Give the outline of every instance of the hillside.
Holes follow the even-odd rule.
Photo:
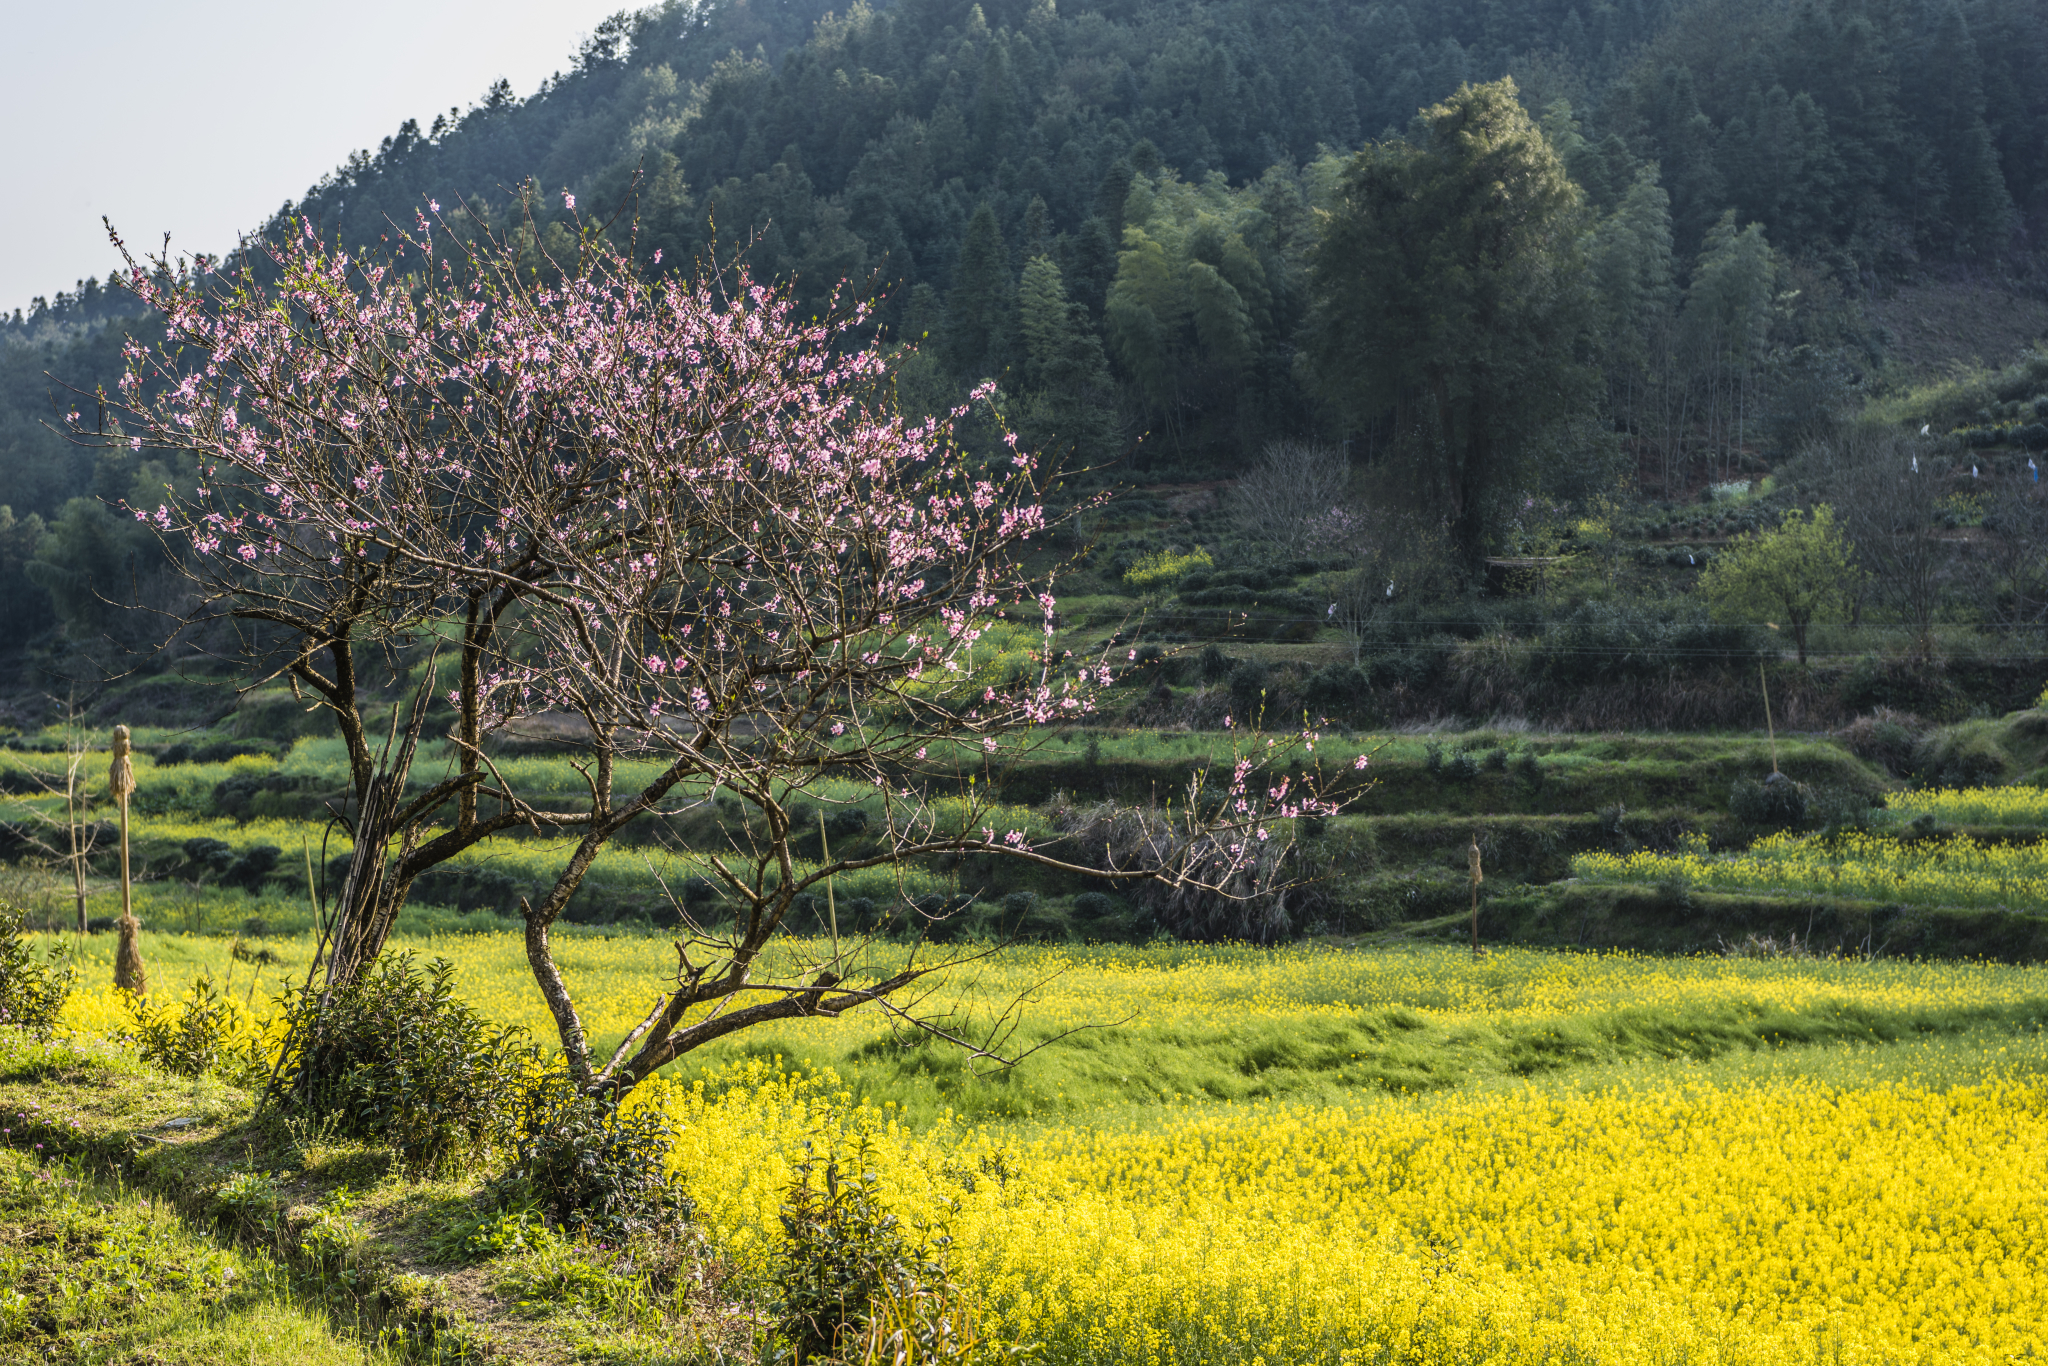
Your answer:
[[[2003,360],[2040,330],[2030,247],[2048,221],[2048,97],[2024,73],[2048,63],[2048,24],[2020,0],[1782,6],[1719,0],[1579,8],[1557,0],[1495,5],[961,3],[919,0],[826,13],[822,4],[728,0],[621,14],[531,97],[497,86],[473,107],[410,122],[288,203],[264,232],[305,220],[343,243],[369,247],[432,200],[461,222],[515,228],[559,248],[574,222],[606,222],[651,273],[734,257],[821,305],[844,280],[876,299],[880,335],[919,344],[900,369],[897,392],[911,412],[941,410],[983,376],[998,379],[1006,416],[1033,446],[1102,465],[1169,498],[1233,472],[1276,437],[1345,442],[1368,502],[1393,507],[1404,484],[1380,455],[1397,444],[1398,408],[1361,406],[1316,380],[1314,252],[1353,151],[1421,137],[1417,112],[1467,83],[1506,77],[1576,187],[1589,312],[1567,344],[1598,378],[1578,388],[1561,427],[1526,442],[1524,488],[1576,513],[1619,500],[1641,534],[1622,549],[1645,563],[1682,553],[1694,569],[1730,517],[1673,533],[1709,485],[1772,472],[1872,399],[1951,359]],[[0,326],[0,626],[51,657],[19,678],[21,692],[48,692],[48,676],[89,677],[149,632],[102,599],[150,597],[155,543],[108,510],[179,472],[53,431],[73,397],[116,378],[131,300],[90,281]],[[1494,515],[1459,532],[1463,554],[1527,555],[1550,531]]]

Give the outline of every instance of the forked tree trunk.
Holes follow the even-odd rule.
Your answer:
[[[425,716],[432,685],[430,681],[415,697],[403,737],[394,731],[381,764],[362,791],[352,833],[354,845],[336,907],[329,941],[322,1000],[361,977],[383,950],[404,902],[410,882],[397,879],[391,842],[395,835],[402,841],[396,857],[401,864],[417,842],[416,820],[404,818],[406,788]]]

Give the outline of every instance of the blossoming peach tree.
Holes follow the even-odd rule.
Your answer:
[[[909,1027],[948,1031],[916,1008],[923,980],[952,961],[924,947],[868,957],[844,943],[769,955],[799,898],[859,870],[977,851],[1125,883],[1148,879],[1239,894],[1277,867],[1270,853],[1286,819],[1335,809],[1300,763],[1315,736],[1241,733],[1241,758],[1148,823],[1143,854],[1109,855],[1031,838],[997,818],[996,777],[1056,725],[1085,721],[1117,678],[1108,658],[1077,660],[1053,645],[1053,583],[1026,563],[1050,527],[1040,466],[1009,437],[996,461],[963,450],[948,422],[904,420],[890,402],[888,353],[859,339],[862,305],[806,320],[779,287],[676,275],[647,279],[594,228],[581,233],[575,260],[535,259],[474,228],[457,233],[435,207],[371,260],[298,235],[246,247],[236,267],[129,258],[128,285],[162,316],[162,345],[131,344],[119,394],[103,396],[90,438],[183,453],[197,481],[134,515],[156,527],[193,589],[188,616],[261,631],[239,650],[249,685],[281,678],[332,717],[352,768],[349,875],[333,902],[327,983],[352,981],[380,951],[416,879],[429,868],[514,831],[554,837],[559,871],[522,903],[527,958],[576,1083],[625,1089],[690,1049],[754,1024],[873,1005]],[[693,855],[731,917],[699,924],[682,901],[674,969],[639,1025],[600,1057],[552,953],[549,934],[603,851],[624,830],[724,798],[745,804],[743,828]],[[572,721],[583,794],[570,804],[531,793],[492,755],[491,734],[543,714]],[[847,856],[800,857],[799,797],[822,808],[859,802],[873,824]],[[366,677],[412,681],[387,729],[366,714]],[[995,1056],[988,1038],[955,1040]]]

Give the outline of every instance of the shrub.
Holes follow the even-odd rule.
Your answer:
[[[565,1073],[549,1072],[525,1089],[515,1143],[516,1161],[500,1185],[541,1209],[551,1221],[575,1234],[617,1238],[653,1230],[690,1218],[695,1206],[666,1167],[673,1132],[659,1111],[646,1107],[623,1113],[615,1094],[582,1094]]]
[[[1128,912],[1128,904],[1123,898],[1101,891],[1088,891],[1077,895],[1073,902],[1074,916],[1085,924],[1097,925],[1119,919]]]
[[[1867,794],[1850,788],[1834,786],[1824,786],[1812,792],[1807,803],[1806,821],[1829,836],[1855,831],[1867,831],[1870,826],[1871,799]]]
[[[929,1245],[914,1241],[879,1199],[878,1178],[867,1170],[848,1177],[834,1159],[803,1161],[780,1209],[784,1240],[778,1278],[777,1327],[783,1348],[768,1359],[797,1363],[858,1360],[965,1361],[1012,1355],[981,1339],[970,1304],[948,1277],[942,1255],[949,1241],[942,1235]],[[866,1141],[854,1153],[857,1166],[867,1166]]]
[[[176,1012],[169,1006],[153,1007],[146,998],[129,996],[127,1003],[131,1024],[122,1037],[135,1047],[144,1061],[180,1077],[195,1078],[214,1072],[232,1060],[230,1037],[235,1016],[231,1002],[215,993],[210,976],[201,976]]]
[[[1911,768],[1915,749],[1926,729],[1925,723],[1911,714],[1880,707],[1870,714],[1858,718],[1839,733],[1841,740],[1857,756],[1880,765],[1894,777],[1904,776]]]
[[[1731,789],[1730,812],[1738,819],[1752,826],[1787,827],[1803,824],[1807,818],[1811,793],[1804,785],[1796,783],[1780,774],[1774,774],[1764,781],[1737,780]]]
[[[845,807],[833,813],[826,821],[829,836],[834,840],[851,839],[865,834],[869,827],[870,819],[868,812],[858,807]]]
[[[536,1053],[516,1028],[495,1028],[452,994],[453,964],[437,958],[424,973],[415,968],[410,951],[384,955],[358,981],[333,991],[323,1006],[320,988],[303,988],[285,1002],[288,1025],[282,1071],[286,1097],[314,1117],[332,1117],[338,1136],[391,1145],[403,1169],[414,1176],[448,1172],[462,1159],[500,1145],[511,1137]]]
[[[39,960],[31,946],[23,938],[24,912],[13,906],[0,902],[0,1025],[16,1027],[37,1041],[48,1041],[76,976],[66,961],[69,946],[59,942],[46,960]]]
[[[1923,739],[1914,756],[1918,776],[1926,786],[1964,788],[1998,785],[2011,780],[2018,773],[2018,764],[1986,726],[1969,724],[1947,730],[1934,732]]]
[[[1321,714],[1336,716],[1358,714],[1370,705],[1371,680],[1364,670],[1355,665],[1341,664],[1327,666],[1311,675],[1304,686],[1304,697],[1312,710]]]
[[[1262,707],[1271,674],[1270,668],[1264,661],[1249,659],[1238,664],[1230,673],[1228,683],[1233,707],[1242,715],[1250,718]]]

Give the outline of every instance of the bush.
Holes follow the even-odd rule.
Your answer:
[[[1085,925],[1098,925],[1119,920],[1128,913],[1128,904],[1123,898],[1101,891],[1088,891],[1074,897],[1073,908],[1075,917]]]
[[[695,1206],[666,1168],[673,1132],[660,1112],[646,1107],[624,1114],[614,1094],[585,1095],[563,1073],[552,1071],[525,1089],[516,1138],[516,1159],[501,1185],[539,1207],[552,1222],[578,1235],[617,1238],[657,1229],[690,1218]]]
[[[1805,823],[1811,798],[1810,790],[1779,773],[1762,781],[1737,780],[1731,789],[1730,812],[1739,820],[1755,826],[1788,827]]]
[[[869,828],[870,820],[868,812],[859,807],[844,807],[827,818],[826,825],[830,838],[836,841],[855,838],[865,834]]]
[[[1808,802],[1806,817],[1807,822],[1829,836],[1855,831],[1867,831],[1870,826],[1871,799],[1867,794],[1850,788],[1834,786],[1825,786],[1813,791]]]
[[[1249,720],[1262,708],[1272,671],[1264,661],[1249,659],[1240,663],[1230,672],[1228,683],[1233,708]]]
[[[1919,717],[1880,706],[1870,714],[1858,718],[1840,732],[1839,737],[1851,752],[1882,767],[1895,778],[1905,776],[1911,769],[1914,753],[1926,728]]]
[[[1364,670],[1355,665],[1344,664],[1327,666],[1311,675],[1304,686],[1304,697],[1312,711],[1329,716],[1346,716],[1360,714],[1370,706],[1371,680]]]
[[[193,870],[202,875],[211,874],[221,885],[238,887],[253,895],[259,894],[263,883],[277,867],[282,852],[277,846],[266,844],[255,845],[239,852],[226,842],[218,839],[202,837],[185,841],[181,849]]]
[[[783,1349],[768,1359],[797,1363],[860,1360],[970,1360],[999,1355],[973,1331],[973,1312],[948,1278],[942,1258],[948,1240],[941,1235],[932,1246],[914,1242],[879,1199],[878,1178],[867,1170],[848,1177],[835,1158],[801,1163],[780,1211],[784,1240],[778,1278],[777,1326]],[[865,1142],[854,1154],[857,1166],[867,1166]]]
[[[201,976],[177,1012],[168,1006],[154,1007],[145,998],[131,997],[126,1001],[132,1024],[121,1036],[135,1048],[145,1062],[178,1076],[196,1078],[214,1072],[233,1059],[229,1041],[235,1014],[230,1001],[216,994],[210,976]]]
[[[454,1169],[461,1159],[500,1145],[512,1136],[535,1051],[515,1028],[495,1028],[452,994],[453,964],[437,958],[424,973],[415,968],[410,951],[384,955],[356,982],[334,991],[323,1008],[320,989],[308,986],[286,999],[287,1032],[282,1071],[284,1088],[291,1102],[315,1117],[331,1118],[338,1136],[389,1144],[409,1175],[440,1174]]]
[[[1534,649],[1531,665],[1545,677],[1564,682],[1591,685],[1626,677],[1662,677],[1669,672],[1673,658],[1685,660],[1689,669],[1753,664],[1755,650],[1747,627],[1710,623],[1693,608],[1678,615],[1638,606],[1587,601],[1544,632]]]
[[[223,763],[237,757],[248,755],[268,757],[276,755],[281,747],[275,743],[227,740],[204,743],[186,741],[176,742],[156,752],[155,763],[159,768],[189,763],[196,764]]]
[[[2018,772],[2018,764],[1984,725],[1973,723],[1951,729],[1934,732],[1923,739],[1914,757],[1918,776],[1925,786],[1963,788],[2002,784],[2012,779]]]
[[[0,1025],[16,1027],[38,1042],[49,1040],[76,976],[66,961],[69,946],[59,941],[46,961],[40,960],[23,937],[25,914],[14,906],[0,902]]]

